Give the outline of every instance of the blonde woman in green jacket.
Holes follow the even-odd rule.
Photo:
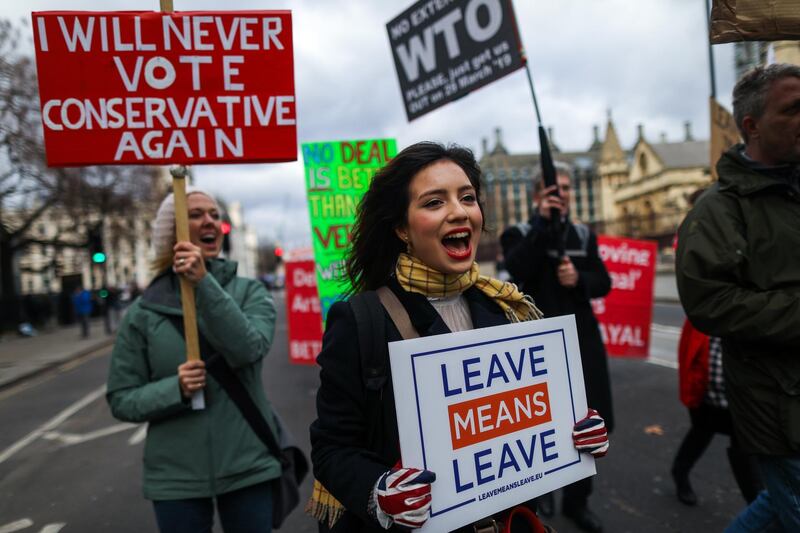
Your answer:
[[[259,281],[236,276],[236,263],[218,258],[222,241],[220,210],[212,195],[189,187],[188,198],[190,242],[175,242],[173,197],[169,194],[159,209],[153,228],[154,268],[158,273],[140,298],[132,304],[121,325],[113,351],[108,381],[107,400],[116,419],[149,425],[144,455],[143,495],[153,503],[160,532],[212,532],[215,502],[223,530],[227,533],[270,533],[272,520],[272,498],[269,481],[280,476],[280,464],[267,450],[217,381],[208,378],[204,361],[186,362],[184,337],[176,325],[182,320],[178,277],[183,277],[195,285],[198,328],[214,350],[224,357],[268,421],[274,421],[261,381],[262,360],[270,348],[274,332],[275,309],[268,292]],[[203,389],[206,404],[203,410],[192,410],[191,395]]]

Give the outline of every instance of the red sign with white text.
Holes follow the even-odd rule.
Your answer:
[[[599,322],[604,343],[609,354],[614,356],[647,357],[649,352],[657,246],[655,242],[605,236],[599,235],[598,240],[599,253],[612,279],[612,290],[606,297],[593,300],[592,305]]]
[[[316,286],[315,262],[310,261],[285,262],[285,280],[288,323],[289,352],[290,362],[297,364],[314,364],[322,346],[322,318],[319,298]]]
[[[52,167],[100,164],[186,164],[293,161],[297,158],[296,117],[293,60],[292,21],[290,11],[160,12],[97,12],[57,11],[32,13],[38,77],[47,160]]]

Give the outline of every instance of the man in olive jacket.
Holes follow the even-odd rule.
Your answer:
[[[727,531],[800,530],[800,324],[800,124],[800,66],[779,64],[758,68],[745,75],[734,88],[734,118],[746,144],[735,146],[722,156],[717,166],[719,180],[701,197],[680,228],[677,255],[677,279],[681,302],[691,322],[701,331],[723,338],[723,357],[727,394],[736,432],[744,451],[756,455],[767,490],[739,515]]]

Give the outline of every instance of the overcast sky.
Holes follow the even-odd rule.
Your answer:
[[[517,0],[514,4],[522,39],[528,54],[544,123],[554,129],[554,142],[563,150],[584,150],[592,141],[592,125],[600,125],[605,131],[606,110],[610,109],[623,147],[630,147],[636,139],[636,124],[645,124],[645,137],[656,142],[663,131],[669,140],[683,139],[683,121],[691,121],[695,138],[708,139],[708,99],[710,88],[704,0]],[[291,9],[293,13],[295,68],[299,143],[362,138],[395,137],[400,148],[420,140],[455,142],[472,148],[480,158],[482,137],[494,144],[494,128],[501,127],[504,144],[513,153],[538,151],[535,116],[525,73],[521,70],[409,123],[406,119],[385,25],[414,2],[361,0],[306,0],[259,2],[244,0],[228,0],[223,6],[232,9]],[[263,241],[276,240],[285,246],[311,245],[301,157],[295,163],[264,165],[194,166],[197,184],[218,193],[228,201],[242,202],[246,222],[254,227]],[[158,1],[141,2],[108,0],[32,0],[1,2],[0,16],[14,20],[30,17],[30,11],[59,10],[158,10]],[[728,106],[734,81],[732,44],[714,46],[719,100]],[[176,10],[219,10],[222,4],[217,0],[174,1]]]

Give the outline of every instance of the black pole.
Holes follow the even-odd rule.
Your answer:
[[[550,144],[548,140],[546,131],[543,125],[534,87],[533,81],[528,62],[526,57],[525,62],[525,69],[528,80],[538,124],[538,131],[540,147],[540,162],[542,173],[543,186],[546,188],[557,184],[556,173],[550,149]],[[565,247],[562,235],[561,213],[560,209],[554,208],[550,210],[550,218],[549,225],[556,243],[558,252],[558,262],[563,257]],[[550,194],[554,196],[560,196],[557,185],[555,190]]]
[[[714,65],[713,49],[710,37],[710,13],[709,0],[705,0],[706,15],[707,35],[708,43],[709,65],[710,73],[711,95],[712,98],[716,99],[715,63]]]
[[[535,111],[539,127],[541,128],[543,125],[539,108],[538,103],[536,96],[532,77],[527,59],[525,57],[525,69],[527,76],[532,97]]]

